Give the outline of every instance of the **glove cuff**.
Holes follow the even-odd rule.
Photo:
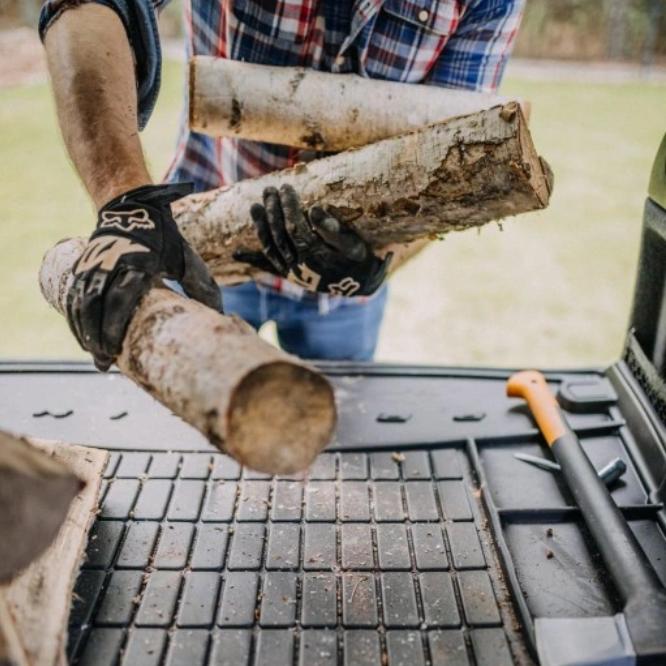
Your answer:
[[[382,259],[375,259],[380,263],[374,275],[373,279],[367,283],[360,293],[360,295],[370,296],[376,292],[386,279],[394,256],[394,252],[390,252]]]
[[[151,184],[142,186],[128,191],[112,199],[103,205],[99,210],[99,214],[106,210],[112,209],[116,206],[122,204],[141,204],[150,205],[158,207],[169,204],[181,198],[190,194],[194,191],[194,184],[191,182],[183,182],[181,183]]]

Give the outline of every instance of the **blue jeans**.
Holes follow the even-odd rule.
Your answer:
[[[276,323],[279,343],[284,350],[305,359],[371,361],[374,354],[387,298],[386,284],[368,300],[345,299],[333,300],[327,313],[320,313],[317,297],[306,294],[302,300],[296,300],[274,292],[250,282],[242,285],[222,288],[224,314],[236,314],[257,329],[268,320]]]

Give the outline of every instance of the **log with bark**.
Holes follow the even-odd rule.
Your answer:
[[[195,56],[190,62],[189,123],[193,130],[213,136],[228,136],[318,150],[339,151],[372,143],[457,116],[468,114],[509,102],[509,98],[491,94],[371,79],[352,74],[333,74],[304,68],[263,65],[207,56]]]
[[[0,584],[8,582],[47,548],[58,532],[67,514],[70,504],[84,484],[67,466],[31,445],[28,441],[0,431]]]
[[[304,470],[328,443],[333,433],[336,416],[333,392],[329,382],[309,365],[261,340],[252,327],[236,317],[225,316],[164,288],[153,288],[142,300],[129,326],[117,365],[120,370],[184,420],[204,434],[212,443],[244,465],[263,472],[281,474]],[[45,255],[40,274],[42,292],[49,303],[63,314],[73,264],[84,248],[85,240],[73,239],[58,244]]]
[[[350,224],[377,249],[396,243],[407,243],[424,238],[434,238],[453,230],[460,230],[548,206],[553,174],[536,152],[519,105],[512,103],[439,123],[405,134],[257,178],[242,181],[230,187],[189,196],[175,203],[174,210],[181,231],[211,268],[219,282],[230,283],[247,280],[255,273],[246,266],[233,261],[233,251],[240,247],[260,249],[249,214],[251,204],[260,200],[265,186],[292,185],[306,206],[321,203]]]
[[[10,666],[31,666],[32,662],[23,637],[8,603],[9,585],[43,553],[56,536],[65,520],[73,499],[85,484],[70,468],[34,446],[26,440],[0,431],[0,664]]]
[[[19,454],[22,469],[32,478],[45,474],[41,484],[52,488],[50,494],[58,507],[68,504],[61,526],[50,545],[10,582],[0,586],[0,663],[9,663],[18,666],[66,666],[65,650],[68,622],[74,584],[84,552],[89,530],[96,516],[101,478],[108,456],[106,451],[52,442],[30,440],[19,448],[10,444],[9,448]],[[20,532],[13,535],[0,530],[1,541],[10,541],[14,547],[32,538],[37,527],[44,524],[44,509],[36,499],[28,500],[30,510],[24,517]],[[45,488],[35,486],[32,481],[22,481],[16,488],[17,496],[25,494],[30,490],[39,497],[49,493]],[[70,479],[66,485],[53,486],[52,471],[58,479]],[[33,547],[28,555],[24,549],[24,556],[29,557],[40,549]],[[26,456],[24,448],[32,444],[32,451]],[[0,454],[9,440],[4,436]],[[49,471],[44,468],[44,460],[49,460]],[[15,505],[18,501],[16,496],[11,501]],[[73,500],[71,493],[75,487]]]

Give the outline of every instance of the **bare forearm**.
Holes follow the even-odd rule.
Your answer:
[[[129,43],[121,21],[113,11],[101,5],[87,4],[67,11],[51,26],[46,35],[45,44],[60,126],[68,152],[86,188],[98,208],[117,195],[151,181],[145,162],[138,134],[137,117],[137,97],[133,61]]]

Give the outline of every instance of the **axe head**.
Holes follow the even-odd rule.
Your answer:
[[[608,617],[568,618],[536,618],[535,623],[535,633],[538,656],[542,666],[633,666],[636,662],[636,656],[623,613]]]

